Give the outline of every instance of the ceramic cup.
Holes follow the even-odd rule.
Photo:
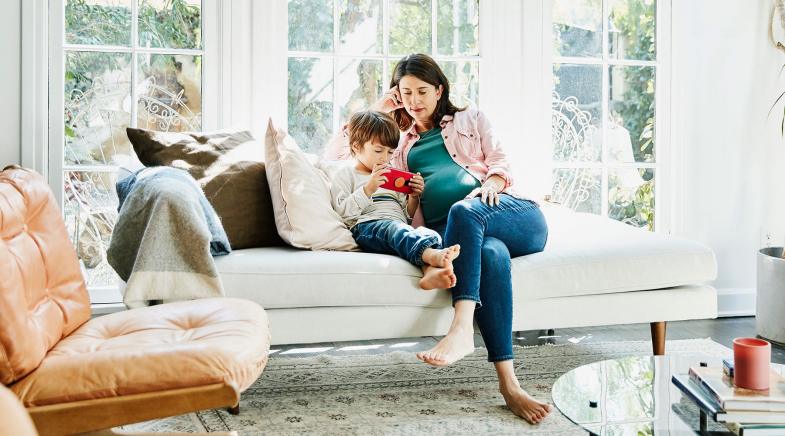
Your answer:
[[[770,375],[771,349],[771,344],[763,339],[753,338],[737,338],[733,340],[734,362],[735,371],[734,380],[734,384],[738,387],[757,390],[764,390],[769,389]]]

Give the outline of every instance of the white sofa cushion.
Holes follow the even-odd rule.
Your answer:
[[[546,205],[542,209],[549,226],[548,242],[543,252],[513,259],[513,280],[517,287],[522,286],[526,298],[547,298],[567,296],[588,295],[663,288],[708,282],[715,279],[717,274],[716,260],[713,251],[708,247],[696,241],[638,229],[617,221],[586,213],[577,213],[563,207]]]
[[[442,307],[450,302],[449,293],[442,291],[422,291],[417,283],[422,274],[419,268],[396,256],[358,252],[322,251],[308,251],[287,247],[266,247],[237,250],[226,256],[215,257],[216,265],[223,282],[226,295],[246,298],[261,303],[265,309],[303,307],[334,306],[394,305]]]
[[[513,282],[516,301],[655,289],[706,282],[716,278],[716,262],[712,251],[702,244],[689,240],[648,232],[599,216],[573,212],[562,207],[543,206],[549,226],[549,239],[544,252],[513,259]],[[229,255],[216,258],[216,265],[222,279],[227,296],[247,298],[257,302],[269,309],[280,308],[394,305],[436,307],[449,305],[451,295],[444,291],[423,291],[416,285],[422,271],[396,256],[350,252],[306,251],[289,248],[255,248],[235,251]]]

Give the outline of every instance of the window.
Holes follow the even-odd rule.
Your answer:
[[[204,55],[201,0],[66,0],[62,6],[62,21],[57,43],[53,48],[51,73],[64,79],[53,81],[58,89],[50,88],[50,96],[59,92],[63,99],[49,97],[51,102],[63,101],[61,109],[51,109],[62,114],[62,122],[50,126],[50,158],[63,157],[49,167],[62,174],[63,209],[67,228],[80,260],[91,293],[96,288],[116,288],[117,277],[106,261],[106,252],[117,215],[117,198],[114,187],[118,167],[136,159],[125,132],[128,126],[168,131],[200,130],[202,126],[202,63]],[[53,153],[51,147],[62,147],[62,151]]]
[[[657,88],[658,52],[656,39],[657,21],[657,6],[654,0],[554,0],[552,10],[553,91],[552,95],[553,193],[554,199],[576,210],[603,215],[635,226],[655,230],[655,182],[659,167],[655,101]]]
[[[451,83],[451,98],[458,106],[479,104],[479,0],[289,0],[288,5],[288,129],[300,147],[309,152],[320,153],[323,146],[353,112],[366,108],[380,97],[389,84],[390,73],[399,59],[408,53],[430,53],[440,64]]]

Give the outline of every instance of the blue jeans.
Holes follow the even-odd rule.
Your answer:
[[[397,255],[415,265],[423,266],[422,254],[428,248],[440,249],[442,240],[440,235],[431,229],[420,227],[416,229],[409,225],[399,221],[381,219],[357,224],[351,229],[353,237],[362,250],[367,252]]]
[[[452,290],[453,305],[456,301],[466,299],[476,301],[475,318],[488,351],[488,360],[494,362],[512,359],[512,295],[511,258],[540,252],[544,249],[548,233],[547,225],[543,215],[536,203],[501,194],[499,206],[489,206],[477,198],[457,202],[450,209],[446,223],[434,227],[436,231],[443,235],[445,247],[460,243],[460,255],[453,262],[457,283]]]

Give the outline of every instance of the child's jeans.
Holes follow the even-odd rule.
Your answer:
[[[416,229],[409,225],[399,221],[382,219],[364,222],[355,225],[351,230],[353,237],[362,250],[367,252],[397,255],[415,265],[423,266],[422,254],[428,248],[441,249],[441,236],[433,230],[424,227],[420,227]]]

